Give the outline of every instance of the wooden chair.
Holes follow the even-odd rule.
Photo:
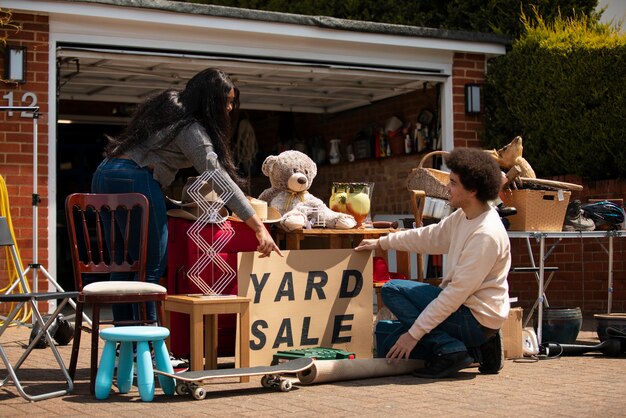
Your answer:
[[[90,392],[94,393],[97,362],[100,324],[111,323],[115,325],[145,324],[152,322],[145,319],[145,310],[138,320],[124,321],[101,321],[100,312],[103,305],[118,304],[139,303],[144,307],[146,302],[156,302],[157,322],[162,324],[163,312],[162,302],[166,297],[166,289],[158,284],[146,283],[145,278],[148,230],[148,201],[142,194],[136,193],[108,194],[97,194],[75,193],[66,198],[66,213],[75,281],[75,290],[80,291],[77,300],[74,340],[69,370],[70,377],[74,380],[83,325],[84,304],[90,304],[92,308],[90,382]],[[135,276],[135,280],[121,281],[109,281],[110,273],[125,273]]]
[[[415,226],[419,227],[423,226],[423,214],[425,203],[426,193],[422,190],[410,190],[410,202],[412,211],[414,216]],[[417,277],[418,281],[423,282],[424,280],[424,271],[423,254],[417,254]]]
[[[422,226],[422,219],[425,202],[425,192],[421,190],[409,190],[411,208],[414,216],[415,226],[418,227]],[[402,251],[396,251],[396,272],[403,274],[406,278],[411,278],[411,264],[410,253]],[[381,289],[385,283],[373,283],[377,301],[377,307],[379,311],[385,306],[381,295]],[[424,266],[422,254],[417,254],[417,281],[424,282]],[[377,249],[374,255],[382,257],[388,261],[388,252],[381,249]]]

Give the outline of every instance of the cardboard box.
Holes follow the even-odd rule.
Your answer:
[[[523,309],[519,307],[515,308],[511,308],[507,319],[501,329],[503,340],[505,358],[523,358],[522,318],[523,316]]]
[[[509,231],[562,231],[563,225],[571,193],[568,191],[551,191],[541,190],[521,189],[517,190],[506,191],[502,193],[502,200],[506,206],[517,208],[517,214],[512,216],[507,217],[510,223]]]

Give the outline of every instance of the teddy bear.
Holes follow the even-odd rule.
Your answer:
[[[312,226],[322,226],[333,229],[350,229],[355,227],[357,223],[353,216],[331,210],[322,200],[312,195],[308,191],[317,173],[317,167],[314,161],[301,151],[289,150],[276,155],[267,156],[262,166],[262,173],[269,178],[271,187],[265,190],[259,195],[259,199],[267,202],[269,207],[272,207],[279,211],[282,216],[279,222],[280,227],[288,232]]]

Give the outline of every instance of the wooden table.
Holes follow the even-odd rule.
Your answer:
[[[170,324],[170,312],[184,313],[190,315],[190,370],[217,369],[217,353],[218,333],[217,318],[219,314],[238,314],[236,333],[235,367],[249,367],[250,354],[249,349],[250,329],[249,306],[251,299],[232,295],[220,296],[196,295],[168,295],[164,303],[165,318],[163,323],[169,330]],[[241,382],[247,382],[250,378],[241,378]],[[206,358],[203,365],[203,351]]]
[[[300,249],[301,243],[305,238],[312,237],[325,237],[329,239],[329,244],[328,248],[332,249],[347,248],[357,244],[361,239],[370,238],[375,238],[386,235],[397,230],[388,228],[368,228],[338,229],[315,228],[311,229],[303,229],[290,232],[278,231],[277,234],[278,239],[284,238],[286,243],[286,250]]]
[[[301,249],[301,242],[307,238],[312,237],[326,237],[329,241],[329,245],[322,248],[336,249],[343,248],[354,248],[362,239],[377,238],[398,231],[402,229],[379,228],[333,229],[316,228],[312,229],[306,229],[289,232],[281,231],[277,231],[277,240],[285,239],[285,250],[296,250]],[[409,253],[398,251],[396,252],[397,268],[397,272],[410,277],[410,264]],[[378,249],[375,255],[380,256],[387,259],[387,251]]]

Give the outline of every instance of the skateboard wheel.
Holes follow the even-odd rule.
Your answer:
[[[268,388],[272,387],[272,380],[271,376],[267,375],[264,375],[261,379],[261,383],[264,388]]]
[[[206,392],[204,388],[200,387],[196,387],[193,392],[193,397],[197,400],[202,400],[205,398],[206,394]]]
[[[290,391],[292,387],[292,383],[290,380],[286,379],[280,381],[280,390],[284,392],[286,392]]]
[[[189,389],[186,383],[182,382],[178,383],[177,384],[175,390],[176,394],[181,395],[186,395],[189,393]]]

